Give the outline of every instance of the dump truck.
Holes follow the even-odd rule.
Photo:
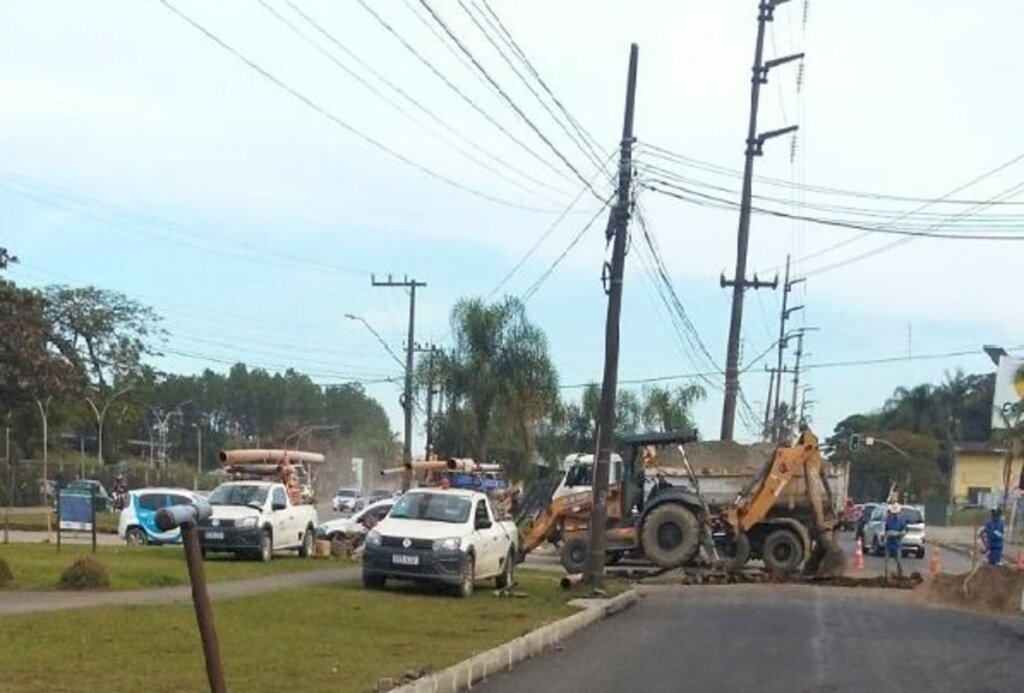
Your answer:
[[[769,571],[776,574],[808,573],[831,574],[842,571],[842,555],[832,538],[836,518],[817,438],[806,428],[794,445],[776,447],[770,457],[732,498],[703,493],[702,482],[687,458],[685,446],[696,441],[691,433],[646,434],[623,439],[626,452],[621,482],[609,485],[608,518],[605,535],[608,564],[628,554],[644,557],[662,569],[697,564],[703,547],[705,560],[738,571],[751,559],[761,559]],[[580,572],[589,550],[591,491],[589,487],[553,500],[543,512],[519,524],[524,531],[522,550],[528,553],[552,536],[561,538],[561,561],[569,573]],[[679,467],[662,466],[668,449],[678,455]]]

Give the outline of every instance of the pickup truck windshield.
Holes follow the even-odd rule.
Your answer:
[[[252,485],[226,485],[217,487],[208,497],[208,502],[213,505],[263,506],[267,496],[267,487]]]
[[[471,504],[469,500],[453,495],[434,493],[411,493],[405,495],[396,502],[389,516],[390,518],[427,520],[454,523],[465,523],[470,516]]]

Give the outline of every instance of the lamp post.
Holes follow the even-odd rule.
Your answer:
[[[132,390],[134,386],[130,385],[113,393],[106,401],[100,409],[89,395],[85,395],[84,398],[89,405],[93,412],[97,422],[98,434],[98,440],[97,459],[101,467],[104,465],[103,452],[103,425],[107,410],[116,398]]]
[[[192,426],[196,429],[197,437],[197,471],[194,477],[194,490],[198,490],[198,481],[202,474],[202,428],[200,423],[193,423]]]

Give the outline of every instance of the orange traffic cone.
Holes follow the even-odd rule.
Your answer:
[[[941,559],[939,550],[934,547],[929,567],[929,572],[931,575],[935,575],[941,572]]]
[[[859,537],[855,544],[853,568],[859,571],[864,569],[864,561],[862,541]]]

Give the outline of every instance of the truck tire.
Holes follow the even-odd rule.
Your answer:
[[[314,538],[312,529],[307,527],[303,535],[302,542],[298,550],[299,557],[304,558],[310,558],[313,553]]]
[[[514,583],[515,558],[514,553],[510,550],[506,557],[502,572],[496,578],[496,586],[499,590],[511,587]]]
[[[732,573],[739,572],[744,568],[750,557],[751,551],[750,539],[746,533],[738,533],[733,544],[726,553],[727,560],[726,565],[727,570]]]
[[[267,563],[272,560],[273,552],[273,540],[271,531],[265,529],[261,535],[261,541],[260,548],[258,552],[258,556],[260,561]]]
[[[583,572],[589,550],[589,542],[585,539],[581,537],[574,537],[564,541],[560,554],[560,561],[566,571],[570,574],[575,574]]]
[[[645,519],[641,534],[641,545],[647,557],[659,567],[667,568],[682,565],[692,560],[699,550],[700,528],[696,516],[686,507],[677,503],[667,503],[654,509]]]
[[[777,575],[785,575],[797,572],[804,558],[804,547],[798,535],[790,529],[775,529],[764,541],[762,553],[762,557],[768,571]]]

